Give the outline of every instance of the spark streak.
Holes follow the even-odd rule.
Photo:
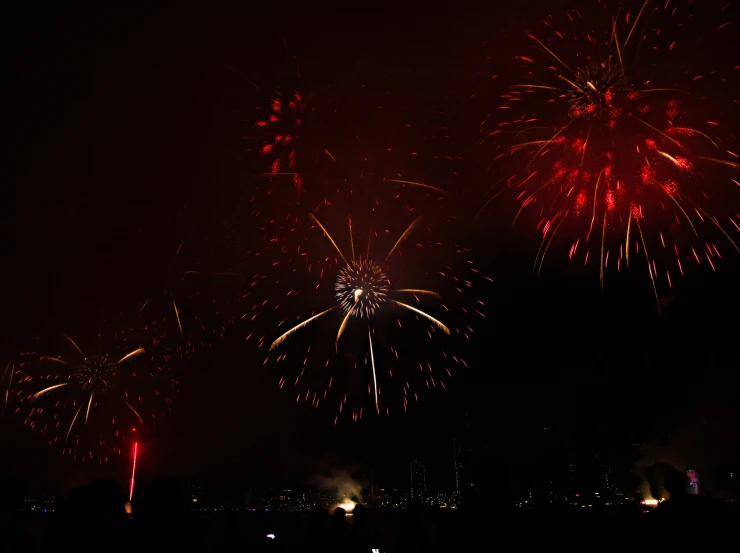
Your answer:
[[[386,261],[390,257],[400,244],[413,230],[422,219],[421,215],[413,221],[401,235],[391,249],[386,257]]]
[[[378,393],[376,371],[374,357],[372,342],[372,337],[370,328],[368,328],[368,335],[370,351],[371,362],[373,375],[373,379],[375,402],[376,410],[380,411],[379,410]]]
[[[133,460],[133,464],[131,477],[130,482],[130,488],[129,501],[132,501],[133,494],[134,490],[135,480],[136,465],[137,461],[138,446],[138,442],[135,442],[134,445]]]
[[[118,361],[117,360],[117,364],[121,364],[126,361],[145,353],[145,352],[144,348],[139,348],[125,355]]]
[[[408,293],[426,295],[432,296],[436,298],[442,297],[436,292],[428,290],[418,289],[397,289],[392,292],[404,293]]]
[[[423,183],[405,180],[393,179],[384,179],[388,182],[396,183],[401,184],[406,184],[410,185],[424,188],[434,190],[441,193],[447,193],[444,189]]]
[[[176,319],[181,338],[185,339],[184,338],[183,328],[181,322],[178,308],[175,301],[175,300],[173,296],[172,301],[172,302]]]
[[[68,381],[67,383],[63,383],[46,388],[34,394],[33,397],[35,399],[49,392],[62,387],[66,386],[70,384]],[[47,358],[50,359],[55,359],[53,358]],[[41,358],[44,359],[46,358]]]
[[[320,227],[324,234],[328,239],[334,247],[337,252],[345,263],[348,263],[344,255],[330,234],[321,223],[313,214],[309,214],[310,219],[316,223]]]
[[[270,347],[271,352],[286,340],[294,333],[303,328],[318,318],[335,309],[336,308],[332,307],[318,314],[311,317],[295,326],[282,335],[272,343]]]
[[[436,325],[438,328],[450,336],[450,331],[448,327],[441,322],[430,315],[414,307],[404,303],[394,300],[390,300],[394,303],[412,311],[426,318]]]
[[[345,316],[339,328],[335,342],[338,343],[340,338],[346,327],[348,321],[352,315],[353,314],[353,310],[351,309],[347,311]]]
[[[93,398],[94,394],[94,390],[90,395],[86,411],[85,421],[85,425],[87,423]]]

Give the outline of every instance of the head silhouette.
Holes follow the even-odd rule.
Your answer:
[[[683,496],[687,494],[687,487],[688,483],[686,475],[680,470],[673,469],[666,472],[664,479],[664,487],[670,494],[672,499]]]
[[[367,518],[367,508],[361,504],[357,504],[353,510],[353,517],[355,523],[362,523],[366,522]]]
[[[332,524],[342,523],[346,523],[346,513],[345,509],[341,507],[337,507],[334,511],[332,517]]]
[[[663,462],[659,462],[644,468],[644,475],[650,487],[650,495],[654,498],[658,499],[666,496],[666,489],[664,485],[666,480],[666,474],[671,471],[676,469],[673,465]]]
[[[116,515],[120,511],[121,501],[121,487],[117,482],[111,479],[99,479],[92,482],[92,491],[95,496],[96,507],[97,513],[105,518],[110,518]]]

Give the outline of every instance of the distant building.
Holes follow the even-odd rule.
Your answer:
[[[377,506],[388,509],[405,509],[407,505],[405,492],[403,490],[395,489],[384,489],[382,488],[378,490]]]
[[[293,489],[280,489],[270,491],[262,500],[259,505],[261,509],[278,511],[279,512],[296,512],[307,511],[313,506],[307,500],[304,491]]]
[[[576,473],[572,450],[569,449],[568,452],[567,477],[568,487],[573,489],[576,485]]]
[[[616,486],[615,480],[613,474],[613,470],[612,463],[606,457],[602,457],[602,461],[600,465],[602,480],[603,491],[614,493]]]
[[[317,507],[329,510],[337,504],[337,501],[344,498],[338,498],[335,488],[316,488],[310,487],[306,489],[305,500],[309,508]]]
[[[449,494],[443,493],[438,493],[433,495],[428,498],[428,504],[434,507],[439,508],[449,508],[451,503]]]
[[[409,490],[410,498],[415,499],[423,499],[426,495],[427,486],[426,483],[426,469],[424,464],[417,458],[411,460],[410,467],[410,479]]]
[[[453,437],[453,455],[454,477],[454,492],[460,492],[460,484],[462,468],[462,450],[459,439]]]

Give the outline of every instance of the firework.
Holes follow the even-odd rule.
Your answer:
[[[271,97],[266,109],[258,109],[258,116],[251,129],[248,152],[256,152],[258,159],[256,163],[259,168],[249,200],[253,207],[251,213],[261,221],[261,231],[265,246],[275,249],[293,248],[293,244],[285,240],[295,228],[303,214],[314,209],[327,195],[337,160],[332,152],[333,122],[330,97],[326,93],[318,95],[292,88],[285,92],[278,88]]]
[[[540,36],[527,35],[536,53],[516,57],[529,71],[528,82],[517,84],[505,95],[501,111],[513,115],[486,135],[498,139],[508,133],[514,137],[508,150],[496,156],[503,163],[508,157],[523,169],[505,178],[505,184],[487,203],[504,191],[510,191],[521,205],[513,222],[524,219],[534,224],[542,239],[533,268],[539,272],[549,251],[562,248],[571,260],[598,263],[602,287],[608,267],[619,270],[643,253],[657,299],[659,282],[672,286],[672,274],[683,273],[687,258],[714,268],[722,255],[712,236],[720,236],[733,250],[739,250],[736,231],[740,230],[740,215],[727,211],[727,199],[737,191],[738,175],[738,156],[721,136],[722,125],[701,115],[708,109],[688,92],[641,76],[641,51],[648,42],[670,34],[656,22],[678,20],[683,12],[670,2],[658,4],[646,1],[633,10],[604,18],[601,30],[590,28],[593,21],[577,8],[568,11],[562,28],[553,17],[544,22],[548,32]],[[677,76],[681,83],[699,81],[703,75]],[[676,42],[662,50],[668,57]],[[667,264],[661,268],[655,261],[662,258]],[[720,208],[726,215],[713,214]]]
[[[16,413],[24,413],[26,424],[47,438],[49,445],[60,445],[63,453],[84,461],[108,462],[110,454],[122,455],[122,449],[128,446],[131,433],[154,424],[169,410],[178,384],[169,375],[165,359],[155,359],[141,347],[132,347],[117,355],[101,354],[85,354],[74,338],[64,335],[70,353],[60,357],[41,356],[29,351],[17,368],[18,385]]]
[[[264,241],[262,245],[244,252],[245,265],[242,270],[249,285],[241,297],[247,311],[242,318],[254,323],[261,312],[278,309],[280,305],[272,293],[273,289],[298,274],[305,278],[317,278],[322,281],[335,270],[336,261],[333,256],[322,254],[313,244],[317,218],[330,211],[335,202],[327,199],[314,206],[309,215],[304,214],[291,218],[289,226],[263,227],[276,232],[272,239]],[[362,218],[371,218],[381,211],[385,217],[402,219],[422,210],[417,206],[427,207],[424,214],[433,213],[443,205],[447,194],[442,188],[430,184],[397,178],[387,178],[367,172],[360,175],[357,179],[345,179],[341,190],[336,190],[333,197],[338,199],[336,203],[351,203],[363,206]],[[431,240],[430,226],[423,226],[424,242]],[[254,272],[255,265],[262,268],[259,272]]]
[[[458,320],[461,310],[451,309],[441,302],[441,295],[434,291],[415,287],[396,287],[392,285],[390,259],[400,255],[402,245],[420,224],[421,218],[415,218],[397,238],[384,257],[373,257],[370,233],[367,246],[356,244],[350,218],[347,249],[343,250],[319,220],[312,215],[315,226],[322,232],[334,249],[333,305],[299,321],[271,342],[260,339],[260,345],[270,344],[271,359],[284,365],[290,355],[283,350],[284,342],[295,341],[303,334],[305,338],[296,348],[306,347],[305,354],[298,355],[303,361],[300,373],[293,383],[293,387],[301,387],[297,400],[311,401],[314,407],[327,398],[333,384],[344,389],[339,405],[339,414],[344,413],[356,420],[362,417],[362,408],[348,407],[348,398],[353,388],[366,389],[373,409],[378,412],[390,413],[390,406],[382,399],[393,394],[390,389],[394,381],[401,387],[400,398],[405,410],[410,400],[419,400],[414,380],[420,377],[427,387],[443,387],[455,366],[465,366],[465,361],[458,356],[447,354],[444,348],[450,346],[450,337],[470,338],[471,327],[451,328],[448,320]],[[326,332],[318,333],[320,341],[317,345],[309,331],[314,325],[335,316],[334,342],[320,339]],[[424,353],[437,352],[442,360],[439,374],[435,373],[430,360]],[[327,372],[332,364],[348,365],[347,370]],[[432,346],[420,349],[418,342],[421,337],[431,340]],[[287,384],[287,378],[283,374],[279,383],[281,388]],[[466,280],[459,286],[470,287],[470,282]],[[288,295],[298,295],[299,290],[291,290]]]
[[[302,192],[304,188],[304,173],[312,166],[322,161],[337,162],[332,153],[326,148],[311,140],[310,130],[314,113],[308,95],[294,89],[284,94],[278,88],[270,100],[270,106],[254,124],[260,144],[258,151],[267,161],[269,170],[259,176],[273,181],[289,182],[296,192]]]

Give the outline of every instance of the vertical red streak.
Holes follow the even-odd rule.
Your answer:
[[[132,500],[134,488],[135,478],[136,462],[137,458],[138,442],[135,442],[134,446],[133,465],[131,478],[130,483],[130,494],[129,501]]]

